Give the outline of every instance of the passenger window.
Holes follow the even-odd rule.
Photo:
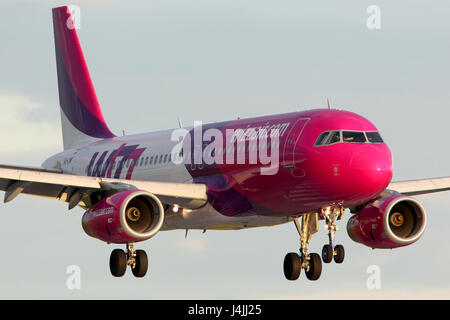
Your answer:
[[[323,145],[325,143],[327,136],[328,138],[329,132],[329,131],[325,132],[324,132],[320,135],[319,136],[315,144],[316,145]]]
[[[153,161],[153,156],[151,156],[149,161],[149,165],[151,165]]]
[[[335,131],[331,132],[326,142],[326,144],[331,144],[336,143],[341,141],[340,136],[340,132],[338,131]]]
[[[167,161],[167,159],[168,155],[166,155],[168,154],[164,155],[164,159],[163,162],[166,163]]]
[[[366,138],[363,132],[344,131],[343,132],[343,140],[344,142],[359,143],[363,143],[367,142],[366,139]]]
[[[146,157],[145,160],[145,165],[149,164],[148,163],[148,157]]]
[[[382,143],[384,142],[379,133],[377,132],[366,132],[366,134],[367,138],[370,143]]]

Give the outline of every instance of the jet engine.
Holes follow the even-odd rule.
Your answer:
[[[372,248],[395,248],[405,246],[416,242],[422,235],[426,226],[426,213],[422,205],[415,199],[393,192],[387,192],[380,198],[373,201],[364,207],[349,219],[347,226],[347,231],[351,239]]]
[[[152,238],[160,229],[163,223],[164,217],[164,209],[159,199],[154,195],[146,191],[138,190],[129,190],[116,193],[102,199],[91,208],[85,212],[82,218],[82,225],[85,232],[90,236],[109,243],[126,243],[142,241]]]

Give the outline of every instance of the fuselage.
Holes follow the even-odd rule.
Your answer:
[[[182,129],[175,129],[104,139],[54,155],[43,163],[44,168],[60,170],[65,173],[112,178],[172,182],[203,183],[208,187],[208,203],[204,208],[181,214],[172,207],[166,215],[165,228],[207,228],[224,229],[276,224],[289,221],[290,217],[313,211],[335,204],[341,204],[345,207],[358,206],[374,198],[386,189],[392,177],[392,159],[390,150],[378,134],[377,129],[370,121],[354,113],[339,110],[318,109],[306,111],[213,123]]]

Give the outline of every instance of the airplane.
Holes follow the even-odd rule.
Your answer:
[[[417,241],[425,231],[427,216],[424,207],[411,196],[450,190],[450,177],[392,182],[393,166],[391,152],[375,126],[368,119],[349,111],[325,108],[183,127],[149,133],[117,136],[108,128],[98,101],[69,8],[64,6],[52,9],[59,99],[64,150],[46,159],[39,168],[0,164],[0,190],[4,191],[4,203],[11,201],[21,194],[45,197],[66,202],[69,210],[78,206],[84,210],[81,225],[86,234],[103,242],[124,245],[126,250],[115,249],[110,253],[109,268],[113,277],[122,277],[129,266],[135,277],[144,277],[149,269],[146,251],[135,249],[135,243],[152,239],[159,231],[180,230],[236,230],[294,223],[300,238],[300,251],[287,253],[283,262],[283,270],[286,280],[297,281],[303,269],[308,280],[318,280],[322,272],[322,263],[343,263],[345,255],[344,247],[336,243],[337,221],[342,219],[346,210],[351,212],[347,225],[347,232],[351,239],[370,248],[391,249],[409,245]],[[319,221],[323,221],[328,231],[328,243],[324,244],[321,254],[308,252],[308,248],[312,235],[318,232]]]

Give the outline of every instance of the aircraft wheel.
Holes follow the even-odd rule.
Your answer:
[[[144,277],[147,271],[148,267],[148,258],[146,252],[143,250],[136,250],[135,265],[133,269],[132,267],[132,272],[135,277]]]
[[[284,261],[284,273],[287,280],[292,280],[290,281],[296,280],[299,278],[301,271],[301,265],[300,256],[296,253],[291,253],[293,252],[286,254]]]
[[[333,259],[333,249],[331,245],[327,244],[328,245],[324,245],[322,251],[322,259],[324,263],[330,263]]]
[[[109,262],[111,274],[115,277],[122,277],[125,273],[127,266],[127,259],[126,255],[124,251],[120,249],[114,249],[111,254],[110,258],[110,262]]]
[[[306,276],[308,279],[313,281],[319,279],[321,274],[322,268],[322,264],[321,257],[316,253],[311,253],[310,256],[309,263],[309,267],[306,272]]]
[[[337,263],[342,263],[344,261],[345,253],[344,247],[342,245],[338,245],[335,247],[336,255],[334,257],[334,261]]]

